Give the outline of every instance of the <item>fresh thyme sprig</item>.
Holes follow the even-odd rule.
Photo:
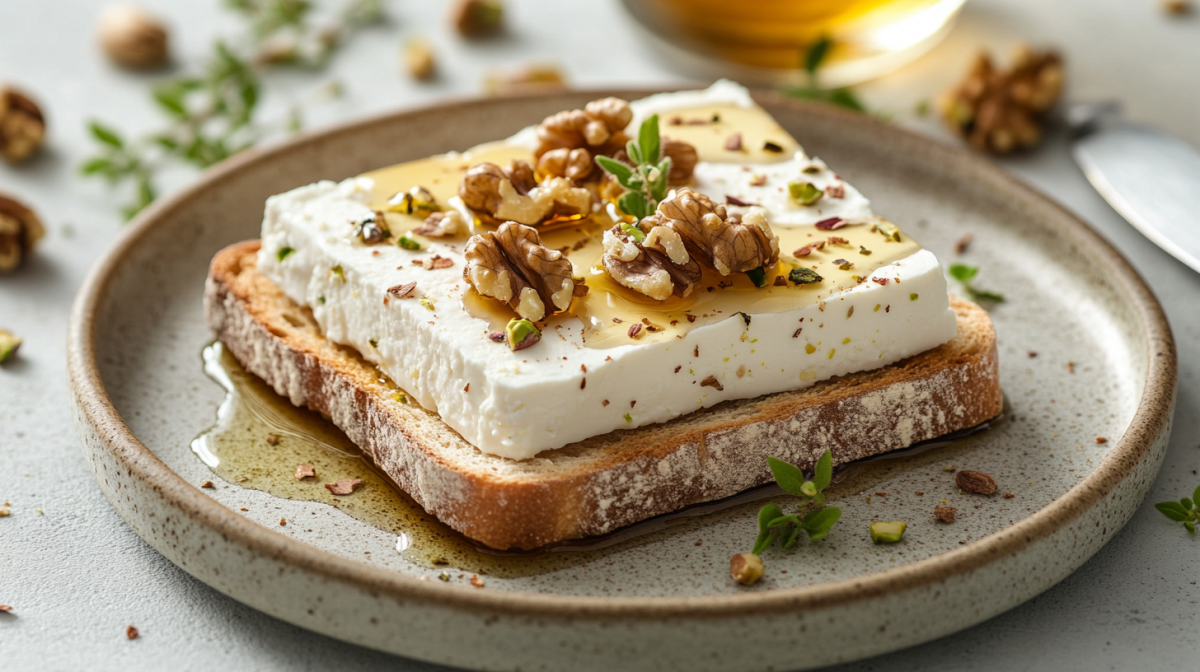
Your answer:
[[[114,127],[96,120],[89,121],[89,132],[98,145],[98,152],[79,167],[84,175],[105,178],[113,187],[132,183],[135,197],[121,211],[129,219],[157,198],[156,172],[173,162],[205,168],[254,145],[272,132],[299,130],[301,123],[299,108],[293,108],[284,122],[268,123],[255,118],[262,88],[262,70],[284,62],[314,68],[324,64],[348,31],[381,18],[379,0],[352,0],[344,6],[337,23],[319,29],[312,26],[313,3],[303,0],[226,0],[226,5],[244,16],[249,24],[250,37],[235,43],[219,39],[202,72],[169,80],[152,88],[152,98],[169,120],[162,129],[129,139]],[[336,89],[325,86],[322,94],[336,93]]]
[[[1197,530],[1197,522],[1200,522],[1200,486],[1196,487],[1192,498],[1184,497],[1179,502],[1171,501],[1156,503],[1155,508],[1173,521],[1182,523],[1189,533],[1195,534]]]
[[[618,199],[618,206],[621,211],[639,221],[655,212],[658,203],[665,198],[672,164],[670,157],[662,156],[658,114],[654,114],[644,121],[639,128],[638,137],[627,142],[626,151],[633,164],[632,166],[605,156],[596,156],[596,162],[600,167],[615,177],[620,185],[629,190]],[[645,234],[635,227],[625,224],[622,229],[640,243]]]
[[[822,88],[819,84],[818,72],[833,45],[833,41],[828,36],[822,36],[818,41],[811,45],[804,55],[802,65],[807,74],[808,81],[806,86],[785,89],[785,93],[794,97],[821,101],[860,112],[867,112],[866,108],[852,91],[847,87],[831,89]]]
[[[834,507],[826,507],[823,490],[829,486],[832,478],[832,453],[828,450],[817,460],[811,480],[806,478],[802,470],[793,464],[771,457],[766,458],[776,482],[787,492],[802,499],[797,506],[797,513],[785,514],[779,506],[773,503],[763,506],[758,515],[759,533],[752,551],[753,555],[760,555],[778,541],[784,550],[791,549],[799,539],[801,532],[805,532],[813,542],[826,537],[841,515],[841,509]]]
[[[980,269],[978,267],[961,264],[952,264],[948,269],[950,276],[961,283],[965,291],[972,301],[1002,302],[1006,299],[1002,294],[978,289],[971,284]]]

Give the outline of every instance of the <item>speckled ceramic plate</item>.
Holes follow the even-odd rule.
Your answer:
[[[201,371],[200,351],[211,340],[200,304],[207,264],[218,248],[257,235],[265,197],[322,178],[336,178],[505,136],[560,109],[576,107],[608,91],[461,103],[363,121],[239,157],[209,172],[189,190],[146,211],[94,270],[75,304],[69,344],[70,372],[84,452],[106,497],[137,532],[169,559],[218,590],[294,624],[363,645],[451,665],[491,669],[672,669],[705,670],[789,669],[869,656],[948,634],[1007,610],[1057,583],[1088,559],[1130,518],[1157,473],[1167,442],[1175,394],[1176,358],[1169,327],[1154,296],[1117,252],[1077,218],[980,158],[858,115],[764,95],[759,100],[812,153],[825,159],[873,199],[874,205],[947,261],[963,234],[974,234],[963,261],[980,266],[979,284],[1009,297],[991,311],[999,338],[1002,384],[1011,408],[1007,421],[966,441],[867,467],[835,492],[844,517],[827,540],[767,556],[768,575],[750,590],[729,581],[727,559],[753,545],[755,504],[687,520],[603,552],[486,575],[481,589],[467,582],[476,567],[428,567],[397,550],[397,532],[365,524],[324,503],[288,500],[216,478],[188,446],[212,422],[224,392]],[[1011,497],[960,494],[947,467],[988,471]],[[875,520],[907,520],[908,534],[900,544],[872,546],[866,528]],[[954,524],[936,523],[931,511],[944,500],[959,510]]]

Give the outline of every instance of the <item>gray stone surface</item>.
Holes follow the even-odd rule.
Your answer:
[[[90,149],[83,122],[94,116],[135,132],[156,122],[144,89],[159,75],[131,75],[114,69],[98,56],[91,32],[101,2],[9,0],[0,11],[0,80],[19,84],[39,97],[52,125],[47,152],[19,169],[0,165],[0,191],[18,194],[41,213],[51,232],[33,262],[15,276],[0,278],[0,324],[27,337],[20,360],[0,371],[0,502],[11,501],[13,516],[0,520],[0,602],[15,609],[0,616],[0,668],[7,670],[279,669],[432,670],[431,666],[347,645],[266,617],[206,587],[160,557],[117,517],[97,490],[79,453],[67,403],[64,344],[69,303],[92,262],[122,230],[113,198],[100,184],[78,180],[74,169]],[[1088,564],[1052,590],[1013,611],[958,634],[899,653],[846,666],[846,670],[1192,669],[1199,644],[1195,538],[1172,526],[1146,503],[1129,525]],[[579,87],[611,84],[682,85],[688,78],[653,60],[616,2],[511,1],[514,31],[503,39],[463,47],[446,28],[443,2],[389,2],[390,24],[361,33],[323,74],[282,74],[271,80],[265,106],[282,116],[288,100],[334,77],[346,84],[345,98],[310,109],[309,127],[477,92],[487,68],[537,59],[560,63]],[[1059,46],[1067,56],[1069,95],[1074,98],[1120,97],[1133,117],[1160,125],[1200,145],[1200,20],[1165,17],[1155,2],[972,0],[951,37],[927,56],[890,77],[861,88],[872,107],[892,112],[897,121],[941,135],[934,122],[912,118],[911,108],[960,75],[976,46],[1006,50],[1019,39]],[[1149,502],[1182,496],[1197,484],[1200,344],[1195,340],[1200,277],[1140,237],[1091,190],[1069,158],[1065,140],[1057,136],[1035,154],[1005,161],[1006,166],[1075,210],[1121,248],[1152,284],[1172,320],[1180,351],[1180,395],[1171,449]],[[193,64],[205,55],[213,38],[237,26],[215,0],[187,3],[145,2],[172,20],[179,64]],[[396,71],[401,40],[421,33],[439,45],[444,75],[432,85],[415,86]],[[125,640],[124,629],[134,623],[143,635],[136,641]],[[190,173],[172,173],[168,187],[184,184]]]

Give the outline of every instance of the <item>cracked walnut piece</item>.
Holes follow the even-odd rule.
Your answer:
[[[36,242],[45,235],[44,227],[35,213],[16,200],[0,195],[0,273],[8,273],[16,270],[27,255],[32,252]]]
[[[448,237],[470,234],[470,226],[458,210],[450,210],[442,212],[435,212],[429,215],[420,226],[412,230],[412,233],[426,237]]]
[[[482,295],[507,303],[523,318],[530,321],[539,321],[548,315],[567,309],[576,293],[571,264],[559,251],[550,249],[542,244],[536,229],[513,222],[505,222],[497,231],[474,235],[469,239],[464,252],[465,262],[464,279]],[[587,289],[581,284],[578,289]]]
[[[602,262],[609,275],[621,285],[657,300],[664,300],[673,295],[683,297],[689,296],[702,277],[702,269],[699,263],[689,255],[681,237],[673,230],[664,226],[653,226],[640,243],[618,225],[605,232],[603,239],[604,251]]]
[[[493,223],[512,221],[527,225],[535,225],[557,217],[571,217],[591,214],[593,197],[588,189],[577,187],[569,178],[553,177],[540,184],[536,182],[532,167],[525,161],[513,161],[507,170],[491,163],[481,163],[468,170],[459,189],[459,195],[468,207],[483,214],[485,219]]]
[[[939,111],[948,125],[978,150],[1001,154],[1035,146],[1041,138],[1042,127],[1049,111],[1058,101],[1063,85],[1064,73],[1061,57],[1055,51],[1033,52],[1021,46],[1009,71],[997,70],[986,53],[979,53],[965,80],[955,88],[943,93],[938,102]]]
[[[583,180],[594,171],[594,155],[599,154],[610,156],[623,147],[628,138],[624,131],[632,119],[632,113],[626,100],[610,97],[593,101],[587,104],[584,110],[565,110],[545,118],[537,130],[539,144],[535,151],[538,171],[545,175]]]
[[[779,257],[778,241],[761,211],[752,210],[744,215],[728,214],[724,205],[716,203],[707,196],[684,187],[673,192],[659,205],[655,214],[642,220],[638,225],[647,232],[661,226],[668,227],[679,235],[689,255],[710,266],[724,276],[775,264]]]
[[[31,156],[42,144],[45,133],[45,121],[39,107],[25,95],[11,88],[0,86],[0,156],[11,163],[17,163]]]

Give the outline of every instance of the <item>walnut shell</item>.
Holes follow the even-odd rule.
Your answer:
[[[111,59],[121,65],[132,68],[150,68],[163,64],[168,58],[168,34],[164,25],[149,13],[134,5],[123,4],[108,6],[100,15],[98,32],[100,44]]]
[[[45,235],[44,227],[35,213],[16,200],[0,195],[0,273],[8,273],[14,271],[33,250],[37,241]]]
[[[474,235],[469,239],[464,252],[465,262],[464,279],[482,295],[507,303],[523,318],[532,321],[541,321],[545,316],[568,309],[576,290],[570,262],[559,251],[550,249],[543,245],[536,229],[513,222],[505,222],[497,231]]]
[[[45,132],[45,119],[39,107],[29,98],[17,90],[6,87],[0,87],[0,156],[12,163],[17,163],[31,156],[43,143]]]

